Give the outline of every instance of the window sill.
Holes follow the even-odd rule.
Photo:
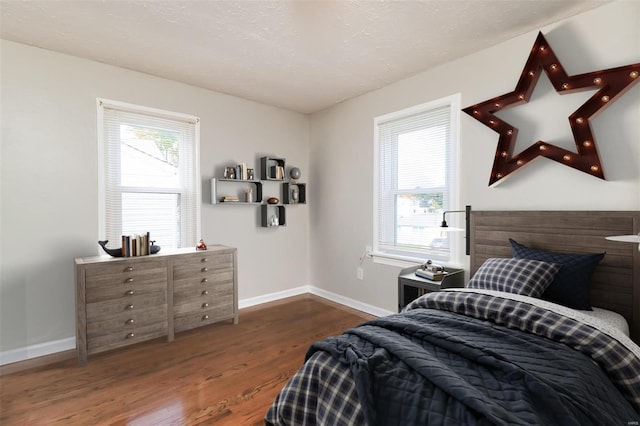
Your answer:
[[[407,257],[396,255],[391,255],[387,253],[377,252],[373,252],[368,254],[372,259],[374,263],[382,264],[404,268],[409,266],[413,266],[418,265],[424,263],[425,259],[411,257]]]
[[[422,265],[426,260],[426,258],[419,258],[389,254],[382,252],[371,252],[366,255],[372,258],[374,263],[381,264],[403,268],[410,266]],[[453,268],[464,269],[463,265],[453,262],[435,262],[444,266]]]

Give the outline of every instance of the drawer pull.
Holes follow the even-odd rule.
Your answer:
[[[201,281],[201,283],[207,283],[208,281],[208,279],[207,278],[203,278]]]
[[[126,338],[131,338],[135,337],[135,334],[131,332],[132,333],[128,333],[126,336]]]
[[[206,308],[209,307],[209,304],[205,302],[205,303],[202,304],[202,308]]]
[[[134,269],[134,267],[132,266],[130,266],[124,269],[126,270],[124,271],[128,272],[132,272]]]
[[[202,257],[201,262],[208,262],[208,258],[203,258]]]
[[[134,305],[132,304],[128,304],[130,305],[127,305],[126,309],[130,310],[134,309]]]
[[[207,295],[209,294],[208,290],[203,290],[201,294],[203,295]]]
[[[201,271],[202,272],[208,272],[208,268],[204,267],[206,268],[202,268]]]
[[[133,290],[129,290],[125,292],[125,295],[134,295],[134,291]]]
[[[203,315],[202,320],[207,320],[209,319],[209,315],[205,315],[207,314]]]
[[[135,320],[131,318],[127,320],[126,323],[127,324],[132,324],[136,321]]]
[[[131,283],[135,280],[132,278],[128,278],[124,281],[127,283]]]

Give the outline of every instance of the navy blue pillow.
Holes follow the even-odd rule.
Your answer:
[[[543,261],[563,265],[562,269],[557,274],[554,280],[547,288],[540,298],[572,308],[582,310],[592,310],[590,296],[591,276],[596,266],[603,258],[605,253],[580,254],[552,252],[538,249],[533,249],[518,243],[512,239],[508,239],[511,245],[513,257],[518,258]]]

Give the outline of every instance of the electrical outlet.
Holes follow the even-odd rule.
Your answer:
[[[357,279],[359,280],[363,280],[364,277],[364,273],[363,268],[359,267],[357,269]]]

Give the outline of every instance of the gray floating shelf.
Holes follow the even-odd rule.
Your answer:
[[[211,180],[211,204],[239,204],[252,205],[261,204],[262,200],[262,182],[258,180],[245,180],[235,179],[213,178]],[[254,202],[248,202],[244,201],[244,192],[240,186],[236,186],[236,184],[244,184],[246,188],[247,183],[254,188],[253,198]],[[234,202],[223,202],[219,200],[225,196],[237,196],[240,201]],[[218,188],[221,183],[223,187],[230,187],[223,191]]]

